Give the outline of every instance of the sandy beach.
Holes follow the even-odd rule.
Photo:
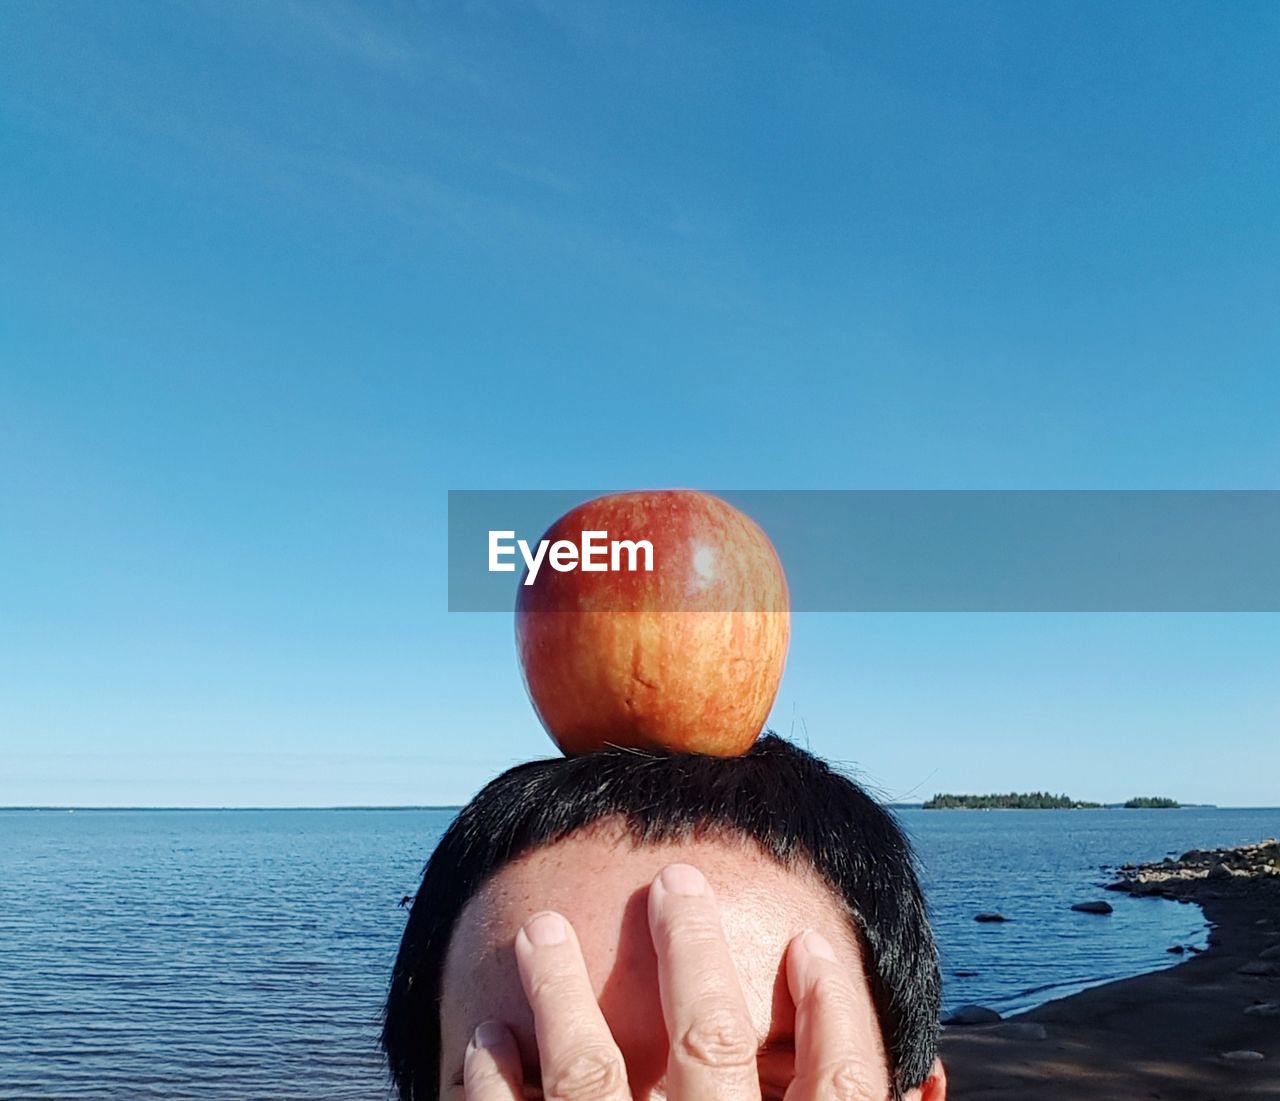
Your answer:
[[[1280,1100],[1280,868],[1271,861],[1280,856],[1280,846],[1273,842],[1225,852],[1185,854],[1179,861],[1127,869],[1110,889],[1193,902],[1202,906],[1211,927],[1208,949],[1169,969],[1096,987],[992,1025],[945,1028],[941,1051],[949,1074],[949,1095],[958,1100],[1036,1098],[1045,1101],[1162,1099],[1166,1101]]]

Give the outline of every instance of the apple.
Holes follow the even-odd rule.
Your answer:
[[[744,513],[713,495],[687,489],[612,494],[577,506],[554,523],[539,545],[554,567],[527,571],[518,590],[515,637],[525,686],[543,726],[566,755],[573,756],[608,746],[659,748],[721,756],[744,754],[758,737],[775,699],[783,671],[790,632],[787,583],[778,555],[764,532]]]

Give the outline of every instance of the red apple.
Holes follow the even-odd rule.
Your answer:
[[[788,588],[778,555],[766,535],[748,516],[719,498],[697,491],[669,490],[624,493],[597,498],[574,509],[554,523],[543,538],[547,551],[539,569],[528,569],[520,582],[516,613],[517,646],[526,688],[544,728],[567,756],[585,753],[608,745],[668,749],[729,757],[747,752],[762,730],[781,681],[789,637]],[[598,533],[587,542],[599,550],[616,540],[650,541],[652,570],[644,570],[644,554],[581,553],[577,563],[595,565],[593,572],[574,567],[571,547],[554,557],[558,540],[582,546],[584,532]],[[602,561],[621,568],[598,569]]]

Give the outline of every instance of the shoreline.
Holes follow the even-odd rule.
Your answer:
[[[1035,1097],[1040,1101],[1160,1098],[1164,1101],[1218,1101],[1280,1097],[1280,863],[1280,845],[1273,841],[1237,849],[1186,853],[1177,861],[1125,866],[1108,889],[1199,904],[1210,927],[1207,950],[1168,968],[1110,982],[1049,1002],[993,1025],[945,1027],[940,1048],[949,1081],[948,1095],[958,1101]]]

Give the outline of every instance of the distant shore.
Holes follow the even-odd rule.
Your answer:
[[[1047,792],[964,794],[938,793],[920,805],[923,810],[975,809],[979,810],[1010,809],[1062,810],[1129,809],[1179,809],[1189,805],[1165,796],[1134,796],[1121,803],[1105,803],[1074,799],[1064,794],[1054,794]]]
[[[1124,1101],[1156,1097],[1169,1101],[1245,1101],[1280,1098],[1280,843],[1271,841],[1238,849],[1185,853],[1181,859],[1146,865],[1126,865],[1109,890],[1197,903],[1211,924],[1208,949],[1169,969],[1102,985],[1043,1005],[998,1024],[944,1029],[942,1054],[949,1078],[949,1095],[956,1101],[1035,1098],[1039,1101]]]

